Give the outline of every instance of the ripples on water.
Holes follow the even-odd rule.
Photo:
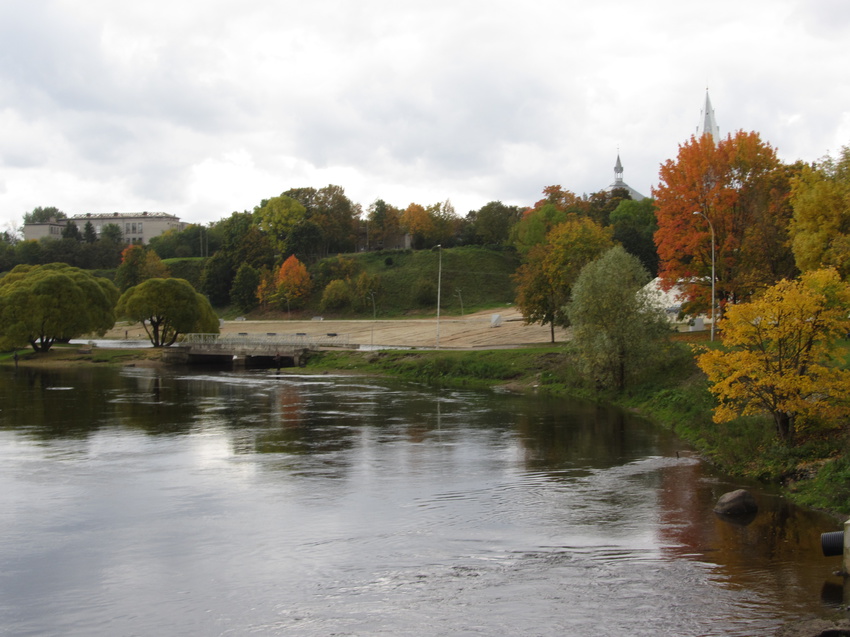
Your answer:
[[[716,496],[733,487],[684,454],[673,438],[623,414],[588,405],[485,393],[446,391],[345,377],[303,377],[258,373],[173,375],[128,369],[119,376],[105,372],[1,378],[0,445],[0,634],[31,635],[199,634],[392,635],[748,635],[769,633],[785,618],[830,611],[818,594],[834,565],[818,555],[818,533],[836,528],[830,520],[790,507],[771,494],[761,495],[762,513],[750,527],[732,527],[709,513]]]

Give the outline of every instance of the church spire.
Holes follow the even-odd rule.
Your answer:
[[[614,169],[615,175],[615,184],[623,184],[623,174],[624,170],[620,158],[619,153],[618,153]]]
[[[719,128],[716,121],[714,111],[711,104],[707,87],[706,91],[705,106],[701,113],[700,123],[697,128],[697,136],[701,136],[707,133],[712,136],[715,142],[720,141]]]

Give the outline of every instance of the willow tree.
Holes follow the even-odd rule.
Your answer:
[[[147,280],[125,291],[118,301],[116,311],[118,315],[141,323],[154,347],[168,346],[174,343],[181,334],[196,332],[207,333],[219,333],[219,322],[206,297],[196,292],[189,282],[183,279],[173,278],[164,279],[156,278]]]
[[[115,324],[114,308],[119,294],[117,288],[108,280],[60,263],[39,266],[18,265],[0,281],[0,346],[10,348],[28,344],[36,351],[48,351],[55,342],[68,340],[87,334],[103,334]]]

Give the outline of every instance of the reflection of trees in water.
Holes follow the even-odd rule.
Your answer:
[[[125,376],[109,369],[72,368],[74,369],[19,370],[17,374],[0,376],[0,400],[4,406],[0,426],[25,431],[30,435],[45,439],[58,438],[85,438],[105,427],[113,427],[117,424],[155,434],[186,431],[192,427],[198,406],[191,400],[187,400],[184,389],[172,382],[166,382],[157,374],[133,376]]]
[[[657,533],[663,551],[672,557],[693,556],[718,566],[718,575],[724,577],[730,586],[758,590],[781,597],[795,589],[794,597],[799,597],[799,588],[810,590],[813,604],[817,599],[824,581],[828,579],[833,568],[822,555],[820,547],[820,534],[834,527],[825,515],[797,507],[780,497],[762,493],[757,495],[759,512],[749,524],[739,524],[715,515],[713,509],[720,495],[737,487],[715,477],[708,466],[699,462],[689,462],[663,468],[659,495],[659,517]],[[808,572],[798,567],[801,561],[811,564],[813,568]]]
[[[590,403],[565,401],[541,401],[540,406],[524,405],[517,417],[517,429],[524,449],[527,469],[539,471],[553,471],[574,466],[588,469],[607,468],[620,464],[626,459],[658,452],[654,447],[654,438],[648,434],[647,423],[623,411]]]

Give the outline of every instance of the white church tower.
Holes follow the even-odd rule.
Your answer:
[[[707,89],[706,88],[705,107],[701,112],[700,123],[697,127],[697,137],[700,137],[706,133],[710,135],[715,142],[720,141],[719,129],[715,117],[714,109],[712,107]]]

